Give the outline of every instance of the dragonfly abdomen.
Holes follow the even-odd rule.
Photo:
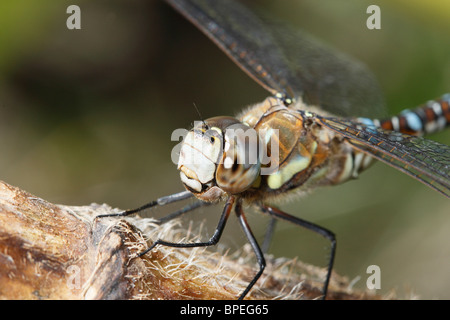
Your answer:
[[[429,101],[423,105],[412,110],[407,109],[403,111],[398,115],[390,118],[379,121],[379,127],[388,130],[400,132],[412,135],[416,135],[420,136],[437,132],[442,131],[445,127],[450,125],[450,93],[444,95],[439,99]]]

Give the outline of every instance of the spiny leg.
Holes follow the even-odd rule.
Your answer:
[[[334,233],[322,227],[315,224],[293,216],[275,208],[263,205],[261,207],[262,211],[269,214],[274,217],[284,220],[303,227],[319,234],[327,239],[331,242],[331,251],[330,258],[328,266],[327,274],[324,285],[323,291],[323,299],[325,299],[327,292],[332,270],[334,262],[335,255],[336,249],[336,239]]]
[[[169,242],[162,239],[157,240],[148,248],[136,256],[141,257],[150,251],[158,245],[173,247],[186,248],[194,247],[211,246],[216,244],[220,239],[229,216],[230,212],[235,200],[234,197],[230,197],[227,201],[224,208],[218,224],[214,233],[210,239],[205,242],[183,243],[179,243]]]
[[[256,240],[245,217],[240,201],[238,201],[235,208],[236,214],[243,229],[245,234],[251,245],[256,256],[259,267],[259,270],[247,287],[240,296],[238,300],[242,300],[248,293],[260,277],[263,272],[265,268],[266,264],[263,253]]]
[[[161,206],[171,203],[187,199],[193,197],[192,193],[188,191],[184,191],[182,192],[163,197],[156,200],[150,202],[140,207],[133,209],[123,211],[119,212],[99,215],[95,217],[95,219],[100,218],[109,217],[113,217],[126,216],[140,212],[147,209],[158,205]]]

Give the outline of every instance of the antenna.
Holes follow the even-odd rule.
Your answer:
[[[208,125],[207,125],[202,116],[196,104],[195,103],[194,101],[193,103],[194,107],[196,110],[200,119],[203,123],[207,130],[209,129]]]

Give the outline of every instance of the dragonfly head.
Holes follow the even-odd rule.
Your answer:
[[[216,201],[230,194],[238,194],[248,189],[258,177],[260,170],[260,163],[258,155],[258,136],[255,130],[231,117],[214,117],[204,121],[188,132],[182,143],[178,165],[182,182],[185,186],[189,190],[199,199],[210,202]]]

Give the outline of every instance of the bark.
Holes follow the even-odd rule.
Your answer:
[[[53,204],[10,185],[0,181],[0,299],[236,299],[256,272],[255,265],[245,260],[250,247],[244,247],[241,252],[231,254],[215,251],[216,248],[173,248],[158,246],[144,257],[135,257],[158,238],[179,242],[187,233],[176,220],[158,227],[152,219],[136,217],[94,219],[98,215],[117,211],[107,205],[69,206]],[[325,270],[293,260],[268,256],[266,270],[246,299],[315,299],[319,297]],[[328,299],[379,299],[383,297],[370,293],[352,290],[346,278],[333,273],[329,289]]]

